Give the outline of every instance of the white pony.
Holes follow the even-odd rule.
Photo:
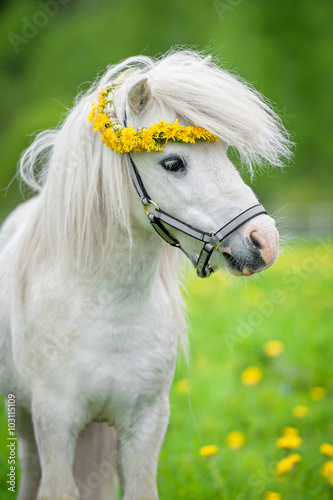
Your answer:
[[[169,225],[162,223],[173,244],[177,242],[196,265],[204,243],[190,234],[191,229],[213,237],[220,228],[259,202],[226,156],[228,144],[236,148],[245,164],[263,162],[280,166],[282,157],[289,157],[289,141],[281,122],[260,96],[237,78],[195,52],[183,51],[169,54],[157,61],[143,56],[131,58],[109,69],[75,105],[59,128],[40,133],[21,158],[21,176],[39,194],[17,208],[4,223],[0,236],[0,315],[1,319],[0,384],[2,395],[13,394],[16,400],[16,418],[22,470],[18,500],[106,499],[112,497],[113,469],[118,466],[125,500],[156,500],[158,496],[156,481],[157,462],[169,418],[169,391],[173,377],[179,339],[186,351],[185,325],[179,281],[179,271],[184,268],[183,253],[165,242],[152,227],[154,204],[148,200],[144,209],[134,185],[138,178],[156,205],[154,213],[172,214]],[[122,154],[106,146],[87,118],[99,90],[114,87],[114,105],[119,123],[144,130],[163,120],[172,123],[176,118],[182,126],[199,125],[218,138],[219,142],[196,141],[192,143],[169,140],[161,151]],[[227,235],[216,241],[201,275],[226,266],[234,273],[246,276],[266,268],[275,261],[278,251],[278,236],[273,219],[261,211],[250,220],[244,219]],[[117,434],[118,453],[111,453],[114,448],[114,428]]]

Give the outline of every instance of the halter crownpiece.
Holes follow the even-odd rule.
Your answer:
[[[177,119],[172,123],[161,121],[149,127],[137,130],[133,127],[127,127],[126,112],[124,120],[125,128],[121,125],[118,119],[114,102],[114,96],[117,83],[105,89],[101,90],[98,94],[98,102],[93,102],[93,108],[88,117],[89,122],[93,124],[93,129],[100,132],[102,140],[107,146],[120,153],[128,153],[129,160],[128,165],[130,175],[137,193],[140,198],[151,225],[160,237],[169,244],[178,248],[187,256],[196,269],[199,277],[204,278],[209,276],[215,270],[210,263],[213,252],[219,248],[225,238],[241,226],[258,215],[268,214],[262,205],[258,204],[243,211],[217,231],[205,232],[174,217],[161,209],[149,196],[130,153],[135,153],[155,151],[162,151],[169,140],[188,143],[194,143],[198,138],[210,142],[219,141],[219,139],[203,128],[196,126],[180,126]],[[165,226],[173,228],[203,243],[199,256],[189,254],[180,243],[168,230]],[[147,210],[149,206],[153,207],[153,212]]]
[[[118,120],[114,102],[114,97],[116,85],[112,86],[102,90],[98,93],[98,101],[93,103],[93,108],[87,119],[93,124],[94,131],[99,131],[103,141],[107,146],[120,153],[162,151],[169,140],[188,143],[193,143],[197,140],[204,140],[210,142],[219,141],[219,139],[205,129],[196,125],[192,126],[180,126],[177,119],[172,123],[161,121],[147,128],[142,128],[137,130],[133,127],[123,127]]]

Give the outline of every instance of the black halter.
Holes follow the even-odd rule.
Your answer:
[[[208,233],[200,230],[172,216],[158,207],[158,206],[149,196],[144,186],[141,178],[130,154],[128,154],[129,160],[128,164],[129,168],[129,172],[136,190],[144,206],[145,211],[151,224],[155,230],[167,243],[180,249],[189,258],[196,269],[199,277],[204,278],[210,276],[211,273],[215,271],[209,262],[213,252],[218,249],[224,239],[238,228],[248,221],[261,214],[268,214],[263,206],[258,204],[244,211],[230,221],[217,231]],[[172,236],[165,226],[166,225],[172,227],[193,238],[203,242],[202,248],[198,257],[197,257],[186,252],[177,239]],[[154,211],[150,212],[147,208],[150,205],[154,207]]]

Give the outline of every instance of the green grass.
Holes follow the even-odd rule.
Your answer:
[[[333,497],[333,489],[320,475],[320,468],[325,460],[319,453],[320,444],[333,441],[332,399],[333,395],[333,344],[331,340],[333,281],[332,246],[319,247],[317,243],[298,245],[282,254],[276,264],[258,279],[242,280],[243,285],[218,274],[206,280],[190,277],[188,299],[191,330],[191,357],[189,367],[179,361],[171,394],[171,419],[159,461],[158,483],[161,500],[258,500],[263,499],[266,491],[280,492],[283,500],[327,500]],[[284,426],[297,427],[304,442],[295,452],[301,454],[302,460],[297,468],[277,479],[274,473],[275,464],[288,453],[276,448],[275,444]],[[254,386],[244,386],[241,381],[241,371],[250,366],[259,366],[263,375],[262,380]],[[286,349],[279,357],[271,358],[265,354],[263,347],[266,342],[273,339],[281,341]],[[229,449],[226,440],[227,433],[235,430],[242,432],[245,438],[245,444],[238,450]],[[327,395],[321,401],[312,401],[308,391],[315,386],[327,388]],[[210,458],[202,457],[199,453],[201,446],[214,444],[219,447],[218,453]],[[0,469],[2,479],[6,473],[7,452],[2,439],[0,451]],[[302,419],[292,416],[293,407],[300,404],[309,407],[309,414]],[[6,492],[5,479],[1,480],[0,499],[6,500],[14,496]],[[0,413],[1,429],[6,429],[5,414]],[[182,391],[185,385],[184,380],[188,381],[189,393]]]

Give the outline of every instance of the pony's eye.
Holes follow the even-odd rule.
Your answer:
[[[161,165],[165,170],[175,172],[180,171],[185,169],[185,165],[183,160],[178,156],[174,156],[163,160],[161,161]]]

